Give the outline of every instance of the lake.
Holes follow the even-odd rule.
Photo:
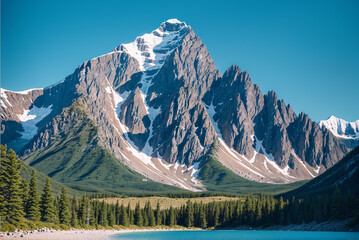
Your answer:
[[[116,235],[109,239],[135,240],[139,239],[144,240],[215,240],[219,239],[228,240],[236,239],[245,240],[303,240],[301,239],[310,240],[325,240],[359,240],[359,233],[347,232],[319,232],[297,231],[165,231],[157,232],[145,232],[129,233]]]

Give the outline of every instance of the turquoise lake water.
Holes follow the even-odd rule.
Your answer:
[[[164,231],[162,232],[146,232],[130,233],[115,235],[110,239],[137,240],[209,240],[256,240],[359,240],[359,233],[347,232],[318,232],[284,231],[170,231],[166,232]]]

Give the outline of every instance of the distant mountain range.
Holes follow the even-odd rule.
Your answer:
[[[358,144],[358,121],[351,123],[332,117],[317,124],[304,113],[297,114],[273,91],[263,94],[257,85],[253,83],[248,73],[243,71],[237,66],[231,66],[222,76],[218,71],[206,47],[190,26],[172,18],[150,33],[137,37],[133,43],[122,44],[109,53],[89,60],[77,67],[73,73],[60,82],[45,88],[18,92],[1,89],[1,104],[0,111],[2,126],[1,142],[16,151],[26,163],[62,183],[111,189],[138,189],[144,191],[158,189],[176,191],[176,187],[192,191],[215,190],[214,184],[221,185],[222,181],[212,182],[209,173],[204,174],[204,169],[208,169],[208,155],[215,148],[216,166],[222,167],[236,178],[265,183],[291,183],[316,177],[327,170]]]

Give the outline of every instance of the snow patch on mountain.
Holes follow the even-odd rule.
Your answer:
[[[105,90],[109,93],[112,94],[114,102],[114,106],[113,108],[116,119],[120,126],[122,132],[123,132],[125,140],[127,141],[128,145],[127,150],[130,152],[144,163],[151,166],[155,169],[158,170],[157,168],[152,161],[151,156],[146,154],[146,153],[139,151],[138,149],[131,139],[129,138],[128,133],[128,129],[125,125],[120,122],[119,116],[121,111],[121,107],[124,102],[130,94],[130,92],[125,92],[121,94],[116,91],[111,87],[109,83]],[[117,132],[120,134],[119,130],[116,128]],[[129,161],[127,158],[126,159]]]
[[[223,141],[224,142],[222,135],[217,122],[214,119],[215,113],[216,115],[215,107],[212,101],[211,105],[208,105],[204,104],[207,110],[207,112],[211,120],[215,130],[218,136],[219,140]]]
[[[312,170],[317,174],[318,176],[319,174],[319,172],[321,168],[321,166],[317,166],[317,168]]]
[[[338,118],[334,116],[330,116],[327,120],[323,120],[318,123],[321,128],[325,127],[326,128],[333,133],[336,137],[340,138],[349,139],[359,139],[359,120],[358,120],[354,122],[348,122],[342,119]]]
[[[287,177],[293,178],[295,177],[290,176],[289,171],[289,166],[286,166],[284,169],[280,168],[278,164],[276,163],[272,154],[268,154],[265,149],[262,143],[264,141],[259,140],[255,135],[251,135],[252,139],[255,144],[254,158],[258,153],[262,153],[265,157],[265,164],[266,168],[268,163],[269,164],[275,168],[278,172]]]
[[[218,126],[218,124],[214,119],[215,113],[216,115],[215,107],[212,101],[211,105],[208,105],[204,104],[207,110],[207,112],[210,118],[215,130],[218,137],[219,143],[226,151],[232,158],[236,160],[238,164],[239,164],[246,169],[251,172],[261,177],[265,177],[257,171],[247,166],[246,164],[242,163],[242,160],[235,154],[237,153],[238,154],[234,149],[229,147],[225,142],[223,138],[220,130]],[[242,157],[248,161],[244,156],[240,155]],[[256,168],[255,166],[252,167]]]
[[[32,88],[34,89],[30,89],[22,91],[12,91],[4,89],[1,89],[1,92],[9,92],[19,94],[28,94],[33,91],[38,90],[43,90],[43,88]]]
[[[1,106],[4,106],[2,107],[7,108],[6,103],[5,105],[5,101],[9,106],[12,106],[10,102],[8,101],[7,96],[5,92],[7,90],[5,90],[1,88],[0,90],[1,92]]]
[[[178,21],[177,19],[171,19],[161,24],[161,26],[149,34],[144,34],[143,36],[137,37],[135,41],[131,43],[127,44],[123,44],[118,48],[125,52],[126,52],[137,60],[142,71],[157,69],[161,68],[164,62],[167,57],[179,44],[185,35],[182,30],[187,27],[186,23]]]
[[[195,178],[197,178],[198,174],[199,168],[200,163],[198,162],[196,163],[195,163],[190,167],[187,169],[190,171],[192,171],[190,175]]]
[[[19,133],[21,134],[23,139],[29,140],[33,138],[36,134],[38,129],[39,128],[35,125],[51,113],[53,105],[51,105],[47,107],[41,107],[39,108],[35,106],[28,110],[24,110],[23,114],[18,114],[19,119],[21,122],[24,131]]]
[[[184,37],[187,33],[188,26],[183,22],[181,22],[176,19],[171,19],[163,23],[162,23],[160,27],[149,34],[144,34],[143,36],[137,37],[134,42],[120,45],[116,50],[125,52],[137,60],[139,67],[143,73],[139,84],[140,86],[141,97],[146,108],[147,113],[150,120],[149,135],[142,152],[149,156],[153,156],[153,149],[149,144],[149,139],[151,139],[153,134],[153,124],[154,120],[161,112],[160,108],[155,109],[155,108],[149,106],[146,100],[148,94],[148,90],[152,83],[154,77],[162,67],[166,59],[176,47],[177,48]]]
[[[312,173],[307,167],[305,164],[299,157],[295,152],[295,151],[292,147],[292,154],[297,160],[304,168],[309,174],[310,176],[314,178],[315,177]],[[313,171],[317,173],[318,175],[320,168],[319,166],[317,170],[313,169]]]

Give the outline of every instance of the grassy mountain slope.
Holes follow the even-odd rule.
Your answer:
[[[320,194],[331,194],[337,184],[344,194],[348,189],[353,196],[359,197],[359,145],[349,153],[341,160],[336,164],[319,176],[315,178],[299,188],[284,194],[285,197],[297,196],[301,197],[306,196]]]
[[[133,171],[119,161],[111,154],[97,143],[97,127],[88,118],[84,117],[81,119],[77,118],[75,121],[79,121],[66,134],[62,133],[49,147],[35,152],[24,159],[26,163],[54,179],[75,189],[92,193],[106,193],[110,192],[115,193],[138,192],[145,193],[172,192],[185,192],[185,190],[154,182],[148,179],[145,182],[143,176]],[[79,110],[70,108],[70,112]]]
[[[33,170],[37,171],[36,172],[36,176],[38,180],[38,188],[41,193],[43,188],[44,188],[47,176],[44,174],[31,167],[25,163],[23,163],[20,174],[22,178],[26,179],[29,183],[31,177],[32,171]],[[63,187],[66,187],[67,189],[68,194],[74,196],[81,196],[86,193],[85,192],[79,191],[71,188],[50,178],[51,187],[53,192],[55,195],[59,195]]]
[[[205,156],[205,161],[200,170],[198,176],[204,185],[209,191],[226,192],[236,193],[243,194],[256,194],[263,193],[276,194],[286,192],[290,190],[294,189],[304,184],[307,181],[301,181],[289,184],[276,184],[260,183],[248,180],[237,175],[224,166],[217,160],[216,154],[216,148],[215,145],[207,156]]]

